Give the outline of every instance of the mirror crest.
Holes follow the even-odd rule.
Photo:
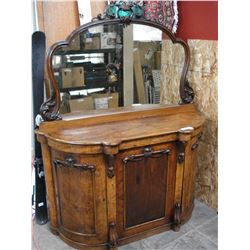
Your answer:
[[[127,25],[131,20],[132,19],[139,18],[137,19],[144,17],[144,14],[143,3],[139,1],[138,2],[130,1],[112,1],[107,7],[105,12],[104,15],[99,14],[96,18],[93,18],[92,21],[97,20],[95,19],[102,20],[107,19],[107,18],[111,19],[118,18]]]

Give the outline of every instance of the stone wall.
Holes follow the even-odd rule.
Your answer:
[[[199,145],[198,154],[198,162],[196,180],[196,197],[201,201],[213,208],[218,209],[218,152],[217,129],[218,124],[217,113],[218,108],[217,105],[218,96],[217,87],[217,41],[203,40],[188,40],[191,54],[189,71],[188,72],[188,79],[196,94],[194,101],[197,107],[204,115],[206,117],[202,139]],[[179,84],[183,62],[184,50],[178,45],[172,45],[170,41],[163,41],[162,68],[161,102],[166,103],[173,103],[177,104],[180,100],[179,95]]]

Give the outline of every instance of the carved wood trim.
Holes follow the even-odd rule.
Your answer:
[[[200,133],[197,138],[196,142],[191,146],[191,150],[195,150],[198,146],[202,136],[202,133]]]
[[[107,161],[107,165],[106,169],[107,173],[107,176],[110,178],[114,177],[115,173],[115,163],[114,165],[115,159],[115,155],[106,155]]]
[[[112,248],[114,248],[118,246],[118,236],[116,228],[116,224],[115,222],[111,222],[110,224],[109,222],[109,246]]]
[[[134,24],[138,24],[145,25],[160,29],[164,33],[170,38],[173,43],[180,44],[184,48],[185,58],[184,64],[180,81],[179,94],[180,92],[180,103],[183,104],[191,103],[194,98],[194,90],[190,87],[186,77],[187,73],[190,62],[190,52],[189,47],[186,42],[178,38],[165,26],[159,23],[148,20],[145,19],[143,14],[136,15],[135,13],[140,13],[140,10],[135,11],[134,7],[129,7],[133,9],[133,10],[130,16],[124,18],[120,16],[114,15],[111,12],[107,15],[103,16],[99,14],[93,21],[83,25],[74,30],[66,39],[65,41],[58,42],[51,46],[48,52],[47,57],[47,70],[48,76],[51,82],[51,97],[46,101],[42,105],[40,111],[41,116],[45,121],[49,121],[61,119],[61,116],[58,114],[60,106],[60,94],[55,77],[53,72],[52,61],[53,56],[56,50],[60,48],[67,47],[75,35],[88,29],[99,25],[106,24],[117,24],[121,23],[124,25]],[[127,7],[120,7],[125,9],[126,12],[131,10],[126,10]],[[110,6],[106,7],[109,8]]]
[[[54,165],[57,166],[72,167],[77,169],[86,171],[95,172],[96,168],[94,165],[84,164],[77,164],[75,163],[75,159],[72,157],[67,157],[64,161],[58,160],[53,160]]]
[[[59,107],[60,105],[60,98],[58,101],[58,98],[54,88],[53,88],[50,90],[51,94],[50,98],[43,103],[40,108],[40,113],[43,119],[43,120],[47,121],[60,120],[63,118],[58,114]],[[58,104],[59,101],[59,106]],[[59,95],[60,97],[60,94]]]
[[[170,149],[166,149],[154,151],[153,152],[151,147],[145,147],[142,154],[135,155],[131,155],[124,158],[123,161],[126,165],[128,161],[140,161],[145,158],[158,158],[165,154],[168,155],[170,154]]]
[[[186,142],[182,141],[177,141],[177,150],[178,154],[177,156],[177,160],[179,164],[183,163],[185,158],[185,148]]]
[[[173,229],[174,231],[178,231],[180,230],[181,220],[181,206],[180,202],[177,202],[174,207],[174,214]]]

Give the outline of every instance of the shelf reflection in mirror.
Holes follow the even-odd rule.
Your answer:
[[[60,91],[61,101],[60,114],[76,111],[93,110],[113,108],[138,104],[179,103],[179,89],[180,79],[184,62],[184,50],[182,46],[174,44],[162,31],[156,28],[138,24],[132,24],[125,27],[121,24],[107,24],[96,26],[75,34],[72,38],[68,46],[58,48],[53,55],[53,68],[58,87]]]

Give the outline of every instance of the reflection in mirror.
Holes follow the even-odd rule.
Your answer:
[[[173,45],[171,40],[157,28],[136,24],[132,24],[125,27],[121,24],[109,25],[106,24],[93,27],[76,34],[71,40],[70,44],[66,47],[59,47],[55,52],[52,60],[54,73],[60,93],[61,101],[60,114],[76,111],[96,110],[143,104],[171,103],[172,99],[167,97],[172,87],[177,89],[176,95],[179,99],[179,87],[182,67],[184,60],[184,51],[180,45]],[[180,47],[178,54],[174,53],[175,46]]]
[[[68,47],[60,48],[54,53],[53,62],[54,75],[55,75],[60,92],[61,98],[61,104],[60,113],[66,113],[76,111],[99,109],[115,108],[122,105],[122,63],[122,35],[123,29],[122,25],[101,25],[93,27],[76,34],[72,39]]]
[[[179,44],[174,44],[168,39],[163,39],[162,44],[162,52],[161,61],[162,65],[161,72],[161,90],[160,97],[161,103],[168,104],[180,104],[180,94],[179,90],[182,72],[184,65],[185,58],[185,54],[183,46]]]
[[[134,103],[149,104],[156,104],[160,102],[160,94],[161,72],[161,62],[162,40],[162,31],[156,28],[151,27],[137,24],[133,24],[133,48],[134,86],[135,88]]]
[[[182,71],[185,59],[185,54],[183,46],[179,44],[174,44],[167,35],[160,30],[156,28],[148,26],[136,24],[132,24],[133,28],[130,35],[133,37],[133,66],[134,78],[133,76],[134,84],[133,83],[134,90],[133,103],[150,104],[164,103],[165,104],[178,104],[180,101],[180,96],[179,89]],[[126,67],[125,62],[123,67]],[[128,90],[128,92],[131,88],[131,85]],[[128,56],[126,53],[124,57]]]

